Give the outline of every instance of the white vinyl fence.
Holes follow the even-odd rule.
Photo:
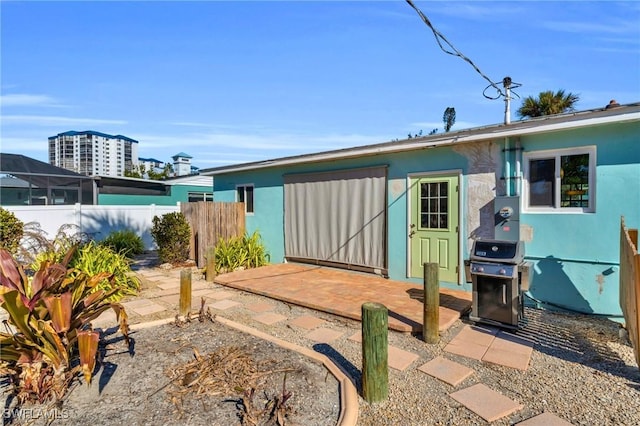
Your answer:
[[[103,240],[110,232],[128,229],[133,231],[142,238],[146,249],[156,249],[151,233],[153,217],[180,211],[180,203],[175,206],[137,205],[48,205],[40,206],[36,205],[22,206],[3,206],[4,209],[13,212],[18,219],[25,223],[38,222],[42,230],[46,232],[48,238],[54,238],[61,226],[67,224],[77,225],[80,232],[90,235],[96,240]]]

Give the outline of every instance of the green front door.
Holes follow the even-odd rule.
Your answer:
[[[415,178],[411,180],[411,220],[409,237],[411,244],[411,262],[410,269],[412,277],[423,278],[423,263],[437,263],[439,267],[439,281],[458,283],[458,223],[459,219],[458,190],[459,179],[457,175],[452,176],[424,177]]]

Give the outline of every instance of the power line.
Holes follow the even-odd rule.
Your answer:
[[[513,82],[510,77],[506,77],[501,81],[508,93],[506,93],[494,82],[482,72],[474,62],[453,46],[452,43],[447,40],[445,36],[436,29],[422,11],[416,7],[412,0],[405,0],[417,13],[422,20],[430,29],[433,33],[437,43],[442,51],[450,55],[458,57],[462,59],[471,65],[479,75],[489,82],[489,85],[484,89],[483,94],[486,98],[494,100],[503,97],[509,99],[511,94],[520,97],[514,92],[510,92],[509,89],[513,89],[521,86],[521,84]],[[486,95],[486,90],[492,86],[498,93],[498,96],[492,97]]]

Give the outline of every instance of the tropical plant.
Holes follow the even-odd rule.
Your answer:
[[[554,93],[553,91],[546,91],[540,92],[537,98],[530,96],[524,99],[520,107],[517,111],[518,116],[522,118],[530,118],[548,115],[558,114],[574,110],[575,105],[579,100],[579,95],[568,93],[561,89]]]
[[[16,253],[20,245],[20,242],[23,236],[24,228],[23,222],[18,219],[13,212],[11,212],[0,207],[0,249],[5,249],[12,253]]]
[[[54,238],[50,241],[46,236],[46,232],[43,231],[38,222],[29,222],[25,227],[25,234],[23,241],[24,250],[20,252],[20,259],[25,263],[30,264],[30,269],[36,271],[40,268],[40,264],[45,260],[49,260],[55,262],[60,262],[71,248],[86,244],[89,240],[88,235],[80,231],[78,225],[66,224],[60,226]]]
[[[158,253],[159,259],[163,262],[174,263],[179,263],[187,260],[189,256],[190,228],[185,216],[180,212],[166,213],[160,217],[154,215],[151,234],[158,247]]]
[[[121,305],[107,301],[117,290],[104,291],[96,288],[103,279],[114,279],[106,272],[90,276],[67,266],[74,253],[73,247],[58,264],[48,260],[42,262],[39,270],[29,278],[8,251],[0,250],[0,305],[9,315],[7,332],[0,332],[0,375],[8,377],[19,403],[38,402],[62,398],[77,373],[82,372],[87,383],[90,384],[96,360],[99,334],[91,329],[91,321],[109,309],[113,309],[118,317],[120,329],[128,346],[128,328],[126,312]]]
[[[100,244],[110,248],[115,252],[123,255],[129,258],[131,258],[144,252],[144,244],[141,237],[133,231],[129,229],[124,229],[126,230],[115,231],[109,234]]]
[[[109,279],[102,279],[95,288],[109,292],[114,289],[117,290],[110,296],[109,300],[115,302],[127,295],[136,295],[140,287],[140,282],[136,276],[132,273],[130,266],[130,261],[122,254],[114,252],[111,248],[92,242],[87,243],[87,244],[80,246],[70,261],[70,266],[79,272],[90,276],[94,276],[101,273],[109,273]]]
[[[454,107],[447,107],[444,112],[443,114],[443,118],[444,128],[445,132],[449,132],[451,128],[455,123],[456,119],[456,112]]]
[[[268,262],[268,255],[262,241],[259,233],[256,231],[250,235],[246,233],[243,236],[226,239],[220,239],[217,244],[215,250],[215,257],[216,273],[230,272],[240,268],[245,269],[254,268],[266,265]]]

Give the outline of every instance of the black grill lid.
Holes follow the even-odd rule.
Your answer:
[[[480,260],[518,264],[524,260],[524,243],[520,241],[494,240],[476,240],[473,244],[470,258],[473,260]]]

